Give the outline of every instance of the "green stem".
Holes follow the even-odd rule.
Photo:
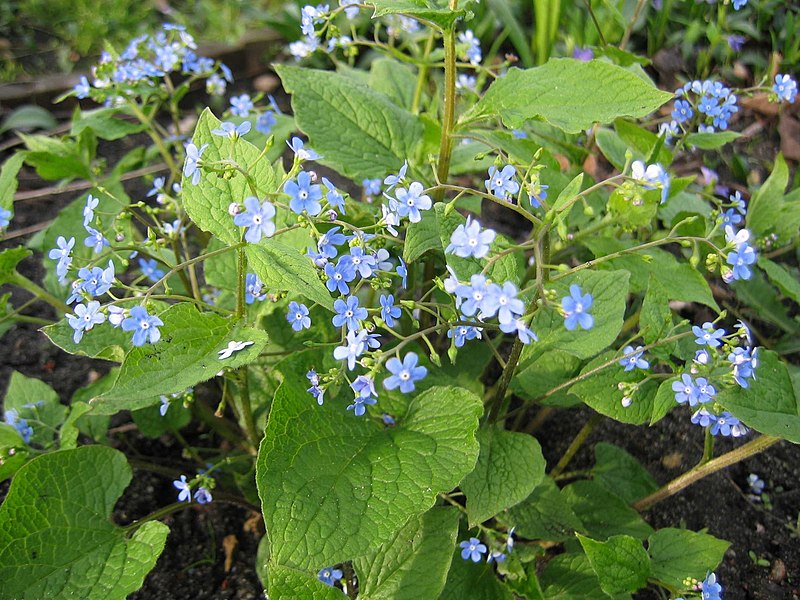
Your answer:
[[[247,263],[245,252],[243,247],[238,250],[237,273],[238,286],[237,287],[237,293],[236,318],[238,319],[242,318],[245,314],[246,285]]]
[[[57,298],[48,292],[43,288],[18,272],[14,272],[9,279],[9,283],[17,286],[31,293],[41,300],[49,304],[61,313],[69,313],[73,310],[62,301]]]
[[[562,473],[564,469],[569,463],[597,425],[599,424],[602,418],[600,414],[595,413],[580,430],[571,443],[557,464],[550,473],[551,477],[556,477]]]
[[[411,107],[411,112],[414,114],[419,114],[419,108],[425,83],[427,82],[427,78],[429,67],[427,63],[430,54],[432,50],[435,39],[435,31],[431,30],[423,52],[423,64],[420,65],[414,94]]]
[[[124,532],[131,533],[146,523],[150,521],[158,520],[174,512],[185,509],[193,503],[188,502],[176,502],[159,509],[132,523],[122,528]]]
[[[153,130],[151,118],[147,116],[135,102],[131,102],[129,105],[132,111],[142,124],[146,126],[146,132],[156,146],[159,152],[173,175],[180,173],[171,154],[164,143],[162,138]]]
[[[767,435],[762,435],[742,446],[694,468],[667,483],[655,492],[637,502],[632,507],[639,511],[644,511],[663,500],[678,493],[696,481],[748,458],[763,451],[782,439]]]
[[[453,143],[452,132],[455,121],[455,110],[456,96],[455,92],[456,72],[455,37],[454,25],[450,25],[444,32],[443,40],[445,57],[444,78],[444,109],[443,113],[440,148],[437,169],[437,181],[441,184],[446,184],[449,174]],[[444,188],[440,187],[434,191],[434,202],[442,201],[444,196]]]
[[[254,449],[258,447],[259,441],[259,436],[256,428],[252,411],[251,401],[249,391],[249,382],[246,366],[239,369],[239,393],[238,404],[240,415],[244,423],[244,427],[251,445]]]
[[[713,456],[714,442],[714,437],[711,433],[710,427],[706,427],[705,429],[704,450],[703,455],[699,464],[700,465],[707,463],[712,460]]]

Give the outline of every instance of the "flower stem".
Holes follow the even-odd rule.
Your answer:
[[[437,181],[441,184],[446,184],[449,176],[450,164],[453,144],[452,133],[455,120],[455,93],[456,71],[455,40],[454,26],[451,25],[445,29],[443,38],[445,58],[444,65],[444,104],[440,148],[437,169]],[[434,202],[442,201],[444,194],[444,189],[440,187],[434,191]]]
[[[560,475],[589,436],[594,429],[600,422],[602,417],[599,413],[595,413],[580,430],[557,464],[550,473],[550,476],[554,478]]]
[[[63,302],[48,292],[43,288],[18,272],[14,272],[9,279],[9,283],[17,286],[29,292],[41,300],[51,305],[60,313],[67,313],[71,312],[71,308]]]

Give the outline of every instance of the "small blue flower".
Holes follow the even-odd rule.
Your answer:
[[[335,266],[331,263],[325,264],[324,272],[328,279],[326,283],[327,288],[332,292],[337,291],[343,295],[348,294],[350,290],[348,283],[354,280],[356,276],[356,271],[350,262],[343,261],[340,259]]]
[[[195,491],[194,495],[194,499],[200,504],[207,504],[212,502],[213,498],[209,490],[205,487],[201,486]]]
[[[89,223],[93,221],[94,217],[94,209],[99,205],[99,199],[89,194],[87,197],[86,204],[83,210],[83,224],[85,228]]]
[[[498,170],[495,166],[490,167],[488,171],[489,178],[485,181],[485,185],[490,194],[508,201],[509,198],[518,192],[520,187],[515,178],[516,170],[512,165],[506,165],[502,170]]]
[[[467,30],[458,34],[459,43],[467,46],[463,56],[473,65],[479,65],[482,59],[482,53],[479,40],[474,35],[473,30]]]
[[[156,177],[153,181],[152,188],[148,191],[146,196],[149,197],[157,196],[164,191],[164,187],[166,182],[165,177]]]
[[[497,234],[491,229],[482,230],[479,222],[468,217],[465,225],[461,224],[452,232],[450,239],[450,244],[445,248],[445,253],[451,253],[463,258],[472,256],[479,259],[485,257],[488,252]]]
[[[324,401],[324,389],[320,385],[319,377],[315,370],[312,369],[307,372],[306,376],[312,386],[306,390],[317,400],[318,405],[322,405]]]
[[[749,384],[748,379],[755,379],[755,371],[758,365],[757,348],[747,349],[739,347],[734,349],[728,356],[728,360],[731,364],[734,379],[739,386],[746,389],[749,388]]]
[[[290,142],[286,142],[295,154],[298,161],[315,160],[322,158],[320,155],[310,148],[306,148],[303,141],[298,137],[293,137]]]
[[[15,429],[22,439],[25,444],[29,444],[34,432],[32,427],[28,423],[26,419],[20,417],[18,411],[13,408],[8,410],[4,411],[4,421],[9,425],[15,428]]]
[[[732,0],[732,3],[734,10],[738,11],[746,5],[747,5],[748,1],[749,0]]]
[[[101,232],[90,226],[86,226],[85,228],[89,234],[84,240],[84,246],[92,248],[94,253],[100,253],[104,247],[110,246],[109,242]]]
[[[193,143],[189,143],[186,147],[186,157],[183,170],[183,174],[184,178],[191,178],[191,185],[197,185],[200,181],[202,173],[199,167],[199,162],[208,144],[205,144],[198,149]]]
[[[85,267],[79,270],[78,276],[83,282],[81,289],[93,297],[101,296],[109,291],[114,282],[115,274],[113,263],[110,260],[107,268],[94,267],[91,269]]]
[[[388,327],[393,327],[396,319],[400,318],[402,313],[400,307],[394,305],[394,296],[390,294],[390,295],[380,295],[381,313],[381,319],[385,322]]]
[[[354,370],[356,359],[360,357],[366,349],[366,342],[368,333],[366,329],[362,329],[357,333],[351,330],[347,333],[345,344],[342,346],[335,347],[333,355],[336,360],[346,360],[348,365],[348,370]]]
[[[287,181],[284,185],[283,191],[290,196],[290,209],[297,214],[301,214],[305,210],[309,215],[316,216],[321,212],[321,205],[322,193],[320,185],[311,183],[311,176],[306,171],[301,171],[297,177],[297,181],[291,180]]]
[[[256,274],[252,273],[248,273],[246,276],[245,287],[245,301],[247,305],[252,304],[257,300],[262,301],[266,299],[266,295],[264,291],[264,284]]]
[[[463,347],[465,342],[474,339],[482,339],[482,328],[468,325],[458,325],[453,328],[448,330],[447,334],[449,338],[454,339],[454,343],[455,347]]]
[[[710,432],[713,436],[720,435],[727,437],[732,437],[736,438],[741,437],[749,433],[749,429],[741,423],[739,419],[734,416],[728,411],[725,411],[717,417],[715,421],[711,426]]]
[[[726,257],[726,261],[732,268],[730,275],[731,280],[749,280],[752,276],[752,272],[749,266],[756,262],[757,258],[757,254],[754,248],[746,243],[741,243],[735,250],[730,252]]]
[[[226,137],[234,140],[247,134],[251,129],[251,125],[250,121],[244,121],[237,126],[234,122],[222,122],[219,128],[213,129],[210,133],[222,137]]]
[[[772,88],[773,92],[777,95],[778,100],[790,103],[794,103],[797,97],[798,91],[798,86],[796,81],[792,77],[787,74],[778,74],[775,78],[775,82]]]
[[[81,340],[84,333],[90,330],[97,324],[103,323],[106,319],[106,314],[99,312],[101,304],[97,301],[91,301],[86,305],[80,304],[75,307],[74,314],[70,314],[66,315],[69,325],[74,329],[73,342],[77,344]]]
[[[699,403],[704,404],[712,401],[717,392],[713,385],[709,384],[705,378],[699,376],[695,383],[697,394],[697,399]]]
[[[161,395],[159,399],[160,399],[161,404],[159,408],[160,415],[163,417],[165,416],[170,406],[170,398],[165,395]]]
[[[130,316],[123,320],[121,324],[123,330],[128,332],[133,331],[134,333],[132,340],[133,345],[138,347],[143,345],[147,342],[154,344],[160,339],[160,332],[158,327],[163,326],[163,322],[159,317],[149,315],[146,309],[142,306],[136,306],[130,310]]]
[[[365,405],[374,405],[377,401],[377,394],[375,390],[373,379],[363,375],[359,375],[351,385],[352,390],[356,394],[352,405],[347,406],[347,410],[353,410],[356,416],[362,416],[366,412]]]
[[[684,373],[681,378],[681,381],[676,381],[671,385],[672,389],[675,393],[675,399],[678,403],[683,404],[688,402],[690,406],[694,406],[698,404],[699,400],[699,392],[694,381],[689,374]]]
[[[461,557],[465,560],[471,560],[476,563],[482,560],[483,555],[487,553],[487,547],[477,538],[472,537],[471,539],[460,542],[460,547],[462,548]]]
[[[741,51],[746,40],[744,36],[736,34],[732,34],[727,37],[727,42],[729,46],[732,51],[737,52]]]
[[[500,324],[500,330],[506,333],[516,333],[519,339],[522,343],[527,345],[533,341],[538,341],[538,336],[529,328],[527,323],[521,318],[518,318],[504,324]]]
[[[642,358],[643,354],[643,346],[637,346],[635,350],[631,345],[624,347],[623,352],[626,356],[619,361],[619,364],[625,367],[623,371],[627,372],[637,368],[644,370],[649,369],[650,365],[648,361]]]
[[[418,223],[421,219],[420,210],[427,210],[431,208],[432,204],[431,198],[427,195],[422,194],[424,188],[421,183],[416,181],[411,183],[407,189],[403,187],[398,187],[395,193],[397,204],[396,212],[401,217],[408,217],[412,223]]]
[[[0,207],[0,229],[5,229],[10,223],[11,217],[12,219],[13,214],[10,210]]]
[[[257,117],[255,126],[256,130],[264,135],[269,135],[272,129],[277,123],[276,117],[274,112],[269,109]]]
[[[694,113],[689,102],[686,100],[676,100],[672,114],[672,118],[679,123],[687,122],[692,117]]]
[[[139,261],[140,269],[145,277],[152,282],[156,282],[164,276],[164,271],[158,268],[156,259],[146,260],[140,257]]]
[[[348,264],[363,278],[367,278],[371,277],[376,266],[376,262],[374,256],[365,253],[363,248],[359,246],[351,247],[350,254],[342,256],[340,261]]]
[[[318,579],[324,583],[330,586],[334,586],[335,582],[336,582],[342,579],[343,573],[341,570],[329,567],[323,569],[319,571],[318,575]]]
[[[500,551],[492,549],[488,553],[486,562],[488,564],[494,562],[498,563],[506,561],[506,554]]]
[[[490,318],[497,314],[498,320],[501,325],[505,325],[509,324],[523,315],[525,310],[525,305],[520,299],[516,298],[518,292],[516,287],[512,282],[508,281],[501,287],[496,284],[492,284],[488,287],[489,291],[481,305],[481,318]]]
[[[371,179],[367,178],[362,181],[362,184],[364,195],[368,197],[373,197],[379,195],[381,192],[381,179]]]
[[[361,321],[368,317],[367,309],[363,307],[359,307],[359,300],[357,296],[349,296],[346,300],[338,299],[334,302],[334,310],[337,314],[332,319],[333,325],[340,328],[346,325],[349,331],[358,331],[361,327]]]
[[[300,304],[295,301],[291,301],[288,306],[288,311],[286,317],[287,321],[290,322],[294,331],[300,331],[311,327],[311,320],[309,316],[309,309],[304,304]]]
[[[59,280],[62,284],[66,282],[66,274],[72,262],[71,252],[75,242],[75,238],[71,237],[68,241],[63,236],[59,236],[56,241],[57,248],[51,249],[48,255],[49,259],[58,260],[56,270]]]
[[[702,600],[721,600],[722,586],[716,582],[716,575],[713,573],[709,573],[701,585]],[[748,0],[738,0],[743,5]]]
[[[399,388],[402,393],[408,393],[414,391],[415,387],[415,382],[424,378],[427,374],[427,368],[423,366],[417,366],[418,360],[417,354],[413,352],[409,352],[404,358],[402,362],[396,357],[390,358],[386,363],[386,369],[393,374],[383,380],[383,385],[388,390]]]
[[[319,253],[326,258],[333,258],[337,256],[338,252],[337,246],[345,243],[347,238],[344,234],[339,233],[341,227],[337,226],[329,230],[320,237],[317,244]]]
[[[236,116],[244,118],[249,117],[250,111],[254,109],[254,105],[249,95],[247,94],[243,94],[239,96],[232,97],[230,101],[231,107],[231,113]]]
[[[191,485],[186,479],[186,475],[181,475],[179,480],[173,480],[173,486],[180,491],[177,498],[179,502],[184,502],[182,501],[191,502]]]
[[[261,204],[256,196],[251,196],[244,199],[245,212],[234,216],[234,224],[238,226],[248,228],[244,236],[245,240],[251,243],[258,243],[262,237],[270,237],[274,234],[276,227],[272,220],[276,213],[274,206],[266,200]]]
[[[726,333],[724,329],[719,329],[715,330],[712,322],[705,322],[702,327],[694,326],[693,325],[692,332],[696,336],[695,343],[699,345],[706,345],[712,348],[718,348],[721,344],[720,339],[724,337]]]
[[[721,214],[721,222],[722,226],[737,225],[743,222],[743,216],[734,208],[729,208]]]
[[[340,214],[346,214],[345,209],[345,203],[344,198],[341,193],[336,188],[324,175],[321,179],[328,191],[326,193],[326,199],[330,206],[337,210]]]
[[[402,289],[407,289],[407,284],[408,270],[406,264],[400,256],[399,260],[399,264],[396,269],[396,273],[401,277],[401,285]]]
[[[580,287],[573,283],[570,287],[570,296],[563,298],[561,302],[563,310],[565,314],[565,326],[567,330],[571,331],[576,329],[578,325],[585,330],[593,329],[594,321],[593,317],[587,312],[591,307],[593,303],[593,299],[592,295],[588,293],[584,295]]]
[[[388,192],[396,186],[405,183],[406,174],[408,167],[408,162],[405,160],[402,166],[397,174],[388,175],[383,182],[387,187],[386,191]]]
[[[88,97],[91,90],[91,86],[86,76],[81,76],[78,84],[74,85],[74,91],[78,99],[84,99]]]

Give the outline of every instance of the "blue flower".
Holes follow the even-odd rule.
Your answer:
[[[732,3],[734,10],[738,11],[746,5],[747,5],[748,1],[749,0],[732,0]]]
[[[243,94],[239,96],[232,97],[230,101],[231,107],[231,114],[244,118],[248,117],[251,110],[255,107],[248,94]]]
[[[390,294],[390,295],[380,295],[381,313],[381,319],[385,322],[388,327],[393,327],[396,319],[400,318],[402,313],[400,307],[394,305],[394,296]]]
[[[484,257],[489,251],[490,247],[496,236],[496,234],[493,230],[489,229],[482,231],[479,221],[473,220],[469,216],[465,224],[460,224],[452,233],[450,239],[450,244],[445,248],[445,253],[451,253],[463,258],[472,256],[479,259]]]
[[[386,191],[388,192],[396,186],[404,183],[406,177],[406,173],[408,168],[408,162],[404,160],[404,162],[398,173],[389,175],[385,178],[383,182],[387,187]]]
[[[690,406],[694,406],[698,404],[699,400],[699,392],[694,381],[689,374],[683,373],[681,381],[674,381],[671,387],[675,394],[675,399],[678,403],[683,404],[688,402]]]
[[[134,333],[132,340],[133,345],[138,347],[143,345],[147,342],[154,344],[160,339],[160,332],[158,327],[163,326],[163,322],[159,317],[149,315],[146,309],[142,306],[136,306],[130,310],[130,316],[123,320],[121,325],[123,330],[128,332],[133,331]]]
[[[485,185],[490,194],[506,200],[518,192],[520,187],[515,178],[516,170],[512,165],[506,165],[502,170],[498,170],[495,166],[490,167],[488,171],[489,178],[485,181]]]
[[[320,185],[311,183],[311,176],[306,171],[301,171],[297,177],[297,181],[291,180],[287,181],[284,185],[283,191],[290,196],[290,209],[297,214],[301,214],[304,211],[313,216],[318,215],[321,211],[321,205],[322,193]]]
[[[406,263],[403,260],[401,256],[399,259],[399,263],[396,269],[396,273],[401,277],[401,285],[402,289],[407,289],[407,283],[408,271]]]
[[[318,579],[324,583],[330,586],[334,586],[335,582],[340,581],[344,573],[340,570],[329,567],[323,569],[319,571],[318,575]]]
[[[715,330],[712,322],[705,322],[702,327],[693,326],[692,331],[695,336],[696,336],[695,343],[699,345],[706,345],[712,348],[718,348],[721,344],[720,339],[725,336],[726,333],[724,329],[719,329]]]
[[[731,364],[734,379],[739,386],[746,389],[749,388],[749,384],[748,379],[755,379],[755,370],[758,364],[757,353],[758,348],[748,349],[738,347],[734,349],[728,356],[728,360]]]
[[[343,234],[339,233],[340,227],[336,226],[329,230],[320,237],[317,244],[319,253],[323,256],[329,258],[333,258],[337,256],[338,252],[337,246],[345,243],[347,237]]]
[[[357,296],[349,296],[346,300],[338,299],[334,302],[334,310],[337,314],[332,319],[333,325],[340,328],[346,325],[349,331],[358,331],[361,327],[360,321],[368,317],[367,309],[363,307],[359,307],[359,300]]]
[[[798,86],[796,81],[792,77],[787,74],[778,74],[775,78],[775,82],[772,88],[773,92],[777,95],[778,100],[790,103],[794,103],[797,97],[798,91]]]
[[[357,333],[351,330],[347,333],[345,344],[334,349],[333,357],[339,360],[346,360],[348,364],[348,370],[354,370],[356,359],[360,357],[366,349],[366,343],[368,331],[363,329]]]
[[[467,46],[463,56],[473,65],[479,65],[482,59],[482,54],[479,40],[475,38],[474,33],[470,30],[465,30],[467,31],[458,34],[458,39],[461,44],[465,44]]]
[[[319,377],[315,370],[313,368],[307,372],[306,376],[312,386],[306,390],[317,400],[318,405],[322,405],[324,401],[324,389],[320,385]]]
[[[85,228],[89,234],[84,240],[84,246],[92,248],[94,253],[100,253],[104,247],[110,246],[110,244],[103,234],[90,226],[86,226]]]
[[[712,401],[717,392],[713,385],[709,384],[706,378],[700,377],[696,380],[695,384],[697,395],[697,399],[699,403],[707,403]]]
[[[99,312],[101,304],[97,301],[91,301],[86,305],[80,304],[75,307],[74,314],[66,315],[69,325],[74,329],[73,342],[77,344],[82,339],[83,333],[90,330],[97,324],[103,323],[106,319],[106,314]]]
[[[737,52],[741,51],[746,40],[744,36],[736,34],[732,34],[727,37],[727,42],[729,46],[732,51]]]
[[[190,503],[191,499],[191,485],[186,479],[186,475],[181,475],[179,480],[173,480],[173,486],[179,490],[178,499],[179,502],[185,501]]]
[[[85,228],[89,223],[93,221],[94,217],[94,209],[99,205],[99,199],[89,194],[87,197],[86,204],[83,210],[83,224]]]
[[[622,358],[619,362],[620,365],[624,366],[624,371],[627,372],[637,368],[644,370],[649,369],[650,365],[648,361],[642,358],[643,352],[643,346],[637,346],[635,350],[629,345],[623,349],[623,352],[626,356]]]
[[[291,301],[288,306],[288,311],[286,317],[287,321],[290,322],[294,331],[300,331],[311,327],[311,320],[309,316],[309,309],[304,304],[300,304],[295,301]]]
[[[418,223],[421,219],[420,210],[427,210],[431,208],[432,202],[429,196],[422,194],[424,188],[421,183],[416,181],[411,183],[407,189],[403,187],[398,187],[395,193],[397,204],[396,212],[401,217],[408,217],[412,223]]]
[[[157,262],[155,259],[147,260],[140,258],[138,262],[143,275],[149,280],[153,282],[156,282],[164,276],[164,271],[157,267]]]
[[[340,214],[346,214],[344,198],[340,192],[336,188],[324,175],[321,179],[328,191],[326,193],[326,199],[330,206],[336,209]]]
[[[62,284],[66,282],[66,274],[72,262],[71,252],[75,242],[75,238],[71,237],[68,242],[63,236],[59,236],[56,241],[57,248],[51,249],[48,255],[49,259],[58,260],[56,270],[59,280]]]
[[[525,310],[525,306],[523,302],[516,297],[517,293],[516,286],[510,281],[505,283],[501,287],[496,284],[492,284],[488,287],[489,291],[481,305],[481,318],[491,318],[496,314],[501,325],[506,325],[517,319],[523,315]]]
[[[88,97],[91,90],[90,84],[86,76],[81,76],[78,84],[75,85],[73,89],[78,99],[84,99]]]
[[[447,331],[448,338],[454,339],[454,343],[455,347],[462,347],[466,341],[474,339],[482,339],[482,328],[468,325],[458,325]]]
[[[359,246],[354,246],[351,250],[349,255],[345,255],[341,257],[340,261],[348,264],[363,278],[368,278],[372,276],[373,270],[376,266],[376,262],[374,256],[365,253],[363,248]]]
[[[209,490],[205,487],[201,486],[195,491],[194,498],[199,504],[207,504],[212,502],[213,498]]]
[[[374,405],[377,401],[377,394],[375,390],[373,379],[363,375],[359,375],[351,385],[352,390],[356,394],[352,405],[347,406],[347,410],[353,410],[356,416],[362,416],[366,412],[365,405]]]
[[[498,563],[506,561],[506,555],[502,551],[491,549],[487,556],[487,564],[493,562],[493,561]]]
[[[672,114],[672,118],[679,123],[687,122],[692,117],[694,113],[689,102],[686,100],[676,100]]]
[[[381,179],[371,179],[367,178],[362,181],[363,192],[365,196],[372,197],[379,195],[381,192]]]
[[[469,541],[465,540],[459,543],[462,549],[461,556],[463,560],[471,560],[476,563],[482,561],[482,557],[487,551],[487,547],[477,538],[472,537]]]
[[[702,583],[701,588],[702,596],[702,600],[721,600],[722,586],[716,582],[716,577],[714,573],[709,573],[706,578]],[[734,0],[734,3],[739,2],[743,5],[745,4],[747,0]]]
[[[726,261],[732,268],[730,274],[730,279],[735,280],[749,280],[752,276],[752,272],[749,266],[756,262],[757,258],[757,254],[754,248],[746,243],[742,243],[727,255]]]
[[[276,117],[274,112],[269,109],[257,117],[255,126],[256,130],[264,135],[269,135],[272,129],[277,123]]]
[[[571,331],[576,329],[578,325],[585,330],[590,330],[594,324],[593,316],[585,312],[590,309],[593,303],[593,296],[589,293],[584,295],[580,287],[576,284],[570,285],[570,296],[563,298],[561,302],[562,308],[565,314],[565,326],[567,330]]]
[[[159,397],[161,404],[159,410],[161,416],[164,417],[168,411],[170,404],[170,398],[164,394]]]
[[[538,336],[530,329],[525,321],[521,318],[517,318],[507,323],[500,324],[500,330],[506,333],[516,333],[518,337],[523,344],[528,344],[532,341],[538,341]]]
[[[335,266],[331,262],[325,265],[324,273],[328,278],[326,285],[330,292],[337,291],[343,295],[348,294],[350,290],[348,284],[355,279],[356,275],[355,269],[350,262],[343,261],[340,259]]]
[[[303,141],[298,137],[293,137],[290,142],[286,142],[295,154],[298,161],[300,162],[308,160],[317,160],[323,157],[310,148],[306,148]]]
[[[737,225],[742,223],[743,219],[742,215],[734,208],[730,208],[722,213],[721,218],[721,222],[722,226]]]
[[[191,178],[192,185],[197,185],[200,181],[202,173],[199,167],[199,162],[208,144],[205,144],[198,149],[193,143],[189,143],[186,147],[186,157],[183,170],[183,174],[184,178]]]
[[[263,283],[257,275],[253,273],[249,273],[246,275],[245,288],[245,301],[247,305],[252,304],[257,300],[262,301],[266,299],[266,295],[263,289],[264,285]]]
[[[244,121],[237,126],[234,122],[222,122],[219,128],[213,129],[210,133],[223,137],[227,137],[234,140],[247,134],[251,129],[251,125],[250,121]]]
[[[15,428],[15,429],[22,439],[25,444],[29,444],[34,432],[32,427],[28,423],[26,419],[20,417],[18,411],[13,408],[4,411],[4,421],[9,425]]]
[[[241,227],[248,227],[244,237],[247,242],[254,243],[258,243],[262,237],[270,237],[274,234],[276,227],[272,220],[276,213],[274,206],[266,200],[261,204],[256,196],[251,196],[244,199],[245,212],[234,216],[234,224]]]
[[[741,193],[737,190],[735,193],[729,196],[729,200],[734,208],[742,215],[747,215],[747,208],[745,200],[742,198]]]
[[[113,284],[115,276],[114,264],[110,260],[107,268],[93,267],[91,270],[85,267],[79,270],[78,276],[83,282],[81,289],[93,297],[100,296],[108,292]]]
[[[401,393],[408,393],[414,391],[415,387],[415,382],[424,378],[427,374],[427,369],[423,366],[417,366],[418,360],[417,354],[413,352],[409,352],[404,358],[402,362],[396,357],[390,358],[386,363],[386,369],[393,374],[383,380],[383,385],[388,390],[393,390],[399,387]]]
[[[13,214],[10,210],[0,207],[0,229],[6,228],[10,223],[11,217],[12,219]]]
[[[631,165],[631,177],[638,182],[642,184],[645,189],[661,189],[661,203],[665,202],[669,194],[670,184],[670,178],[668,173],[661,165],[657,163],[646,166],[643,161],[634,161]]]

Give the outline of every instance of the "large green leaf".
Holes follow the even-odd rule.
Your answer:
[[[578,534],[578,538],[600,583],[601,588],[608,594],[634,592],[646,585],[650,570],[649,557],[642,545],[641,541],[626,535],[613,536],[604,542],[596,541]]]
[[[158,403],[158,395],[185,391],[189,387],[213,377],[224,368],[233,369],[256,360],[267,341],[266,332],[238,324],[232,319],[226,319],[214,313],[200,313],[191,303],[181,303],[171,307],[159,315],[165,325],[161,328],[161,340],[157,343],[133,348],[126,356],[121,366],[119,375],[113,389],[91,400],[94,414],[113,414],[121,410],[132,410]],[[229,358],[221,359],[218,353],[227,347],[230,341],[244,342],[251,341],[255,343],[233,353]]]
[[[545,461],[538,441],[530,435],[490,427],[481,430],[478,435],[480,451],[476,468],[462,481],[461,488],[467,496],[467,510],[470,528],[523,501],[544,478],[545,472]]]
[[[132,536],[111,522],[110,517],[115,502],[131,480],[131,470],[123,454],[109,447],[88,446],[39,456],[17,472],[0,512],[0,578],[3,598],[39,600],[43,598],[78,598],[90,600],[122,600],[140,587],[146,574],[152,569],[162,550],[169,530],[167,526],[157,521],[146,522]]]
[[[424,512],[434,504],[437,493],[451,489],[473,468],[478,454],[478,445],[474,437],[482,407],[480,399],[473,394],[457,388],[432,388],[410,398],[405,413],[395,415],[397,426],[386,428],[373,421],[357,418],[344,409],[345,400],[327,399],[323,406],[318,406],[305,390],[304,367],[300,364],[284,373],[285,378],[275,396],[265,435],[258,456],[256,478],[271,544],[272,558],[280,563],[312,570],[372,552],[412,518]]]
[[[202,155],[202,161],[208,163],[225,160],[233,160],[250,175],[249,181],[240,171],[226,171],[224,175],[205,171],[198,185],[193,185],[190,178],[183,177],[181,184],[183,204],[187,213],[195,224],[203,230],[209,232],[227,244],[232,245],[241,241],[244,229],[235,225],[229,211],[230,204],[234,202],[241,204],[247,196],[256,196],[263,200],[267,195],[277,191],[276,177],[268,160],[256,146],[241,138],[237,139],[233,151],[231,139],[210,133],[221,124],[208,107],[201,115],[191,140],[198,148],[208,145]],[[217,164],[216,169],[223,168]]]
[[[298,294],[331,310],[333,306],[333,299],[330,293],[320,279],[317,272],[310,259],[299,251],[272,239],[265,239],[259,244],[246,246],[245,250],[250,270],[254,271],[264,283],[267,288],[278,291],[285,290]]]
[[[422,515],[411,519],[409,523],[369,554],[353,561],[359,583],[359,598],[366,600],[416,600],[422,598],[437,598],[443,589],[451,562],[458,529],[459,513],[453,508],[435,507]]]
[[[570,133],[578,133],[596,123],[608,123],[619,117],[626,116],[638,118],[648,115],[672,98],[672,94],[660,91],[653,85],[623,68],[598,60],[584,62],[573,59],[552,59],[543,66],[525,70],[511,68],[504,77],[496,79],[476,106],[464,116],[466,120],[488,116],[499,116],[508,128],[519,128],[532,119],[542,120]]]
[[[416,148],[422,135],[422,125],[416,116],[398,106],[388,97],[353,79],[335,72],[323,71],[281,65],[276,68],[286,91],[292,94],[292,105],[298,125],[309,137],[310,145],[323,156],[320,162],[357,181],[367,178],[382,177],[399,169],[405,160],[413,161]]]
[[[730,543],[707,534],[681,529],[665,528],[657,531],[648,538],[648,549],[651,559],[651,573],[653,577],[668,585],[680,588],[688,577],[703,581],[708,571],[713,571],[721,561]]]
[[[750,387],[744,390],[738,386],[732,386],[719,394],[716,400],[748,426],[762,433],[783,438],[794,443],[800,444],[800,414],[794,390],[785,364],[775,352],[761,350],[758,354],[759,360],[754,379],[749,380]]]

